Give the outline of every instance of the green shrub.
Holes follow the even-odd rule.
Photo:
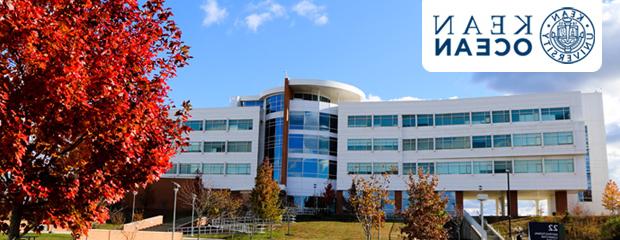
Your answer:
[[[620,216],[616,216],[609,219],[608,219],[602,227],[601,231],[603,239],[620,239]]]

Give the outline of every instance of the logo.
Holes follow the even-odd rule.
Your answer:
[[[545,53],[551,58],[559,63],[568,64],[572,64],[578,62],[587,57],[594,47],[595,39],[595,30],[594,25],[588,16],[579,10],[567,7],[555,11],[548,16],[543,23],[540,32],[540,40]]]

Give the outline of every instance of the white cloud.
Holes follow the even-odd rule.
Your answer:
[[[620,181],[620,111],[617,111],[617,106],[620,106],[620,55],[620,9],[620,1],[604,1],[603,18],[603,27],[604,31],[603,38],[603,63],[601,69],[594,73],[478,73],[473,75],[473,81],[485,84],[492,89],[511,94],[520,93],[558,91],[571,91],[575,90],[586,91],[602,91],[605,111],[605,121],[607,130],[609,171],[610,177]]]
[[[364,101],[373,102],[382,101],[381,97],[371,94],[369,94],[364,100]]]
[[[210,25],[219,23],[225,18],[228,16],[228,11],[224,8],[220,8],[216,0],[207,0],[201,7],[205,14],[205,17],[203,18],[202,25],[205,26],[210,26]]]
[[[292,7],[293,11],[299,15],[307,18],[311,20],[316,25],[323,25],[327,24],[329,20],[326,11],[326,7],[321,5],[317,5],[311,0],[302,0]]]
[[[256,4],[250,4],[248,8],[249,8],[252,13],[244,18],[244,22],[247,27],[253,32],[257,32],[260,26],[267,22],[277,18],[286,16],[286,11],[284,7],[276,2],[271,0],[266,0]]]

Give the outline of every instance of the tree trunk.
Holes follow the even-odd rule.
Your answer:
[[[20,229],[22,214],[22,209],[20,205],[16,204],[11,212],[10,224],[9,229],[8,236],[8,240],[18,240],[20,236]]]

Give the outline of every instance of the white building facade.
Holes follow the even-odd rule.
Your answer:
[[[495,205],[495,215],[528,215],[526,204],[532,204],[538,213],[549,214],[562,213],[579,204],[589,209],[593,213],[602,213],[601,194],[608,177],[604,121],[601,94],[575,92],[447,100],[366,102],[362,91],[351,85],[330,81],[285,79],[285,86],[268,90],[258,96],[236,97],[233,107],[216,109],[196,109],[191,111],[191,120],[185,123],[193,129],[189,134],[190,146],[172,160],[175,167],[163,178],[189,178],[201,173],[206,185],[237,191],[251,191],[257,167],[265,158],[274,164],[274,177],[295,205],[301,207],[313,207],[310,198],[320,196],[329,183],[337,192],[337,212],[341,211],[343,200],[354,176],[369,176],[373,174],[387,174],[390,178],[390,195],[396,203],[387,210],[401,209],[407,205],[406,180],[409,173],[421,168],[426,172],[437,175],[439,179],[438,191],[444,192],[449,199],[451,208],[467,208],[467,202],[473,200],[481,191],[489,195]],[[507,180],[510,176],[510,205],[508,205]]]

